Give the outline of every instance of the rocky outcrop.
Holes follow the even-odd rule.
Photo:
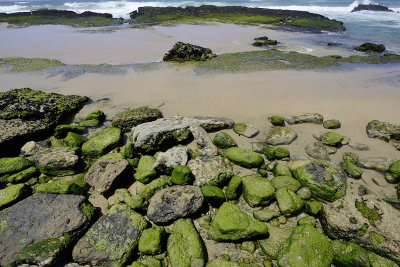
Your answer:
[[[112,15],[108,13],[99,13],[88,11],[86,11],[82,13],[77,13],[73,11],[66,10],[46,9],[38,9],[40,10],[35,10],[27,12],[5,13],[0,13],[0,18],[6,17],[33,16],[55,17],[74,18],[85,18],[95,16],[97,17],[112,18]]]
[[[116,114],[112,119],[112,123],[113,127],[119,128],[124,132],[130,132],[134,126],[136,126],[142,123],[153,121],[163,117],[163,115],[160,110],[147,107],[138,107],[140,108],[135,108]]]
[[[5,210],[0,213],[0,223],[1,227],[0,236],[0,264],[3,266],[13,263],[17,258],[19,252],[29,245],[50,238],[55,238],[63,236],[67,234],[77,234],[84,230],[88,223],[88,219],[81,209],[81,205],[85,199],[83,196],[67,195],[44,194],[38,194],[25,199]]]
[[[178,62],[191,61],[205,61],[213,58],[217,55],[213,53],[211,49],[187,43],[179,42],[177,42],[170,51],[169,51],[164,55],[163,60],[166,61],[174,61]]]
[[[31,140],[37,140],[54,128],[58,124],[74,115],[78,111],[88,102],[89,98],[78,96],[68,96],[52,93],[47,93],[33,90],[28,88],[11,90],[0,94],[0,151],[18,151],[23,144]]]
[[[394,11],[385,6],[377,4],[359,4],[358,6],[354,8],[351,12],[367,11],[371,11],[388,12],[394,12]]]
[[[146,152],[156,151],[165,148],[171,147],[175,144],[186,141],[191,137],[190,128],[191,125],[199,125],[207,131],[215,131],[232,127],[233,121],[229,119],[219,118],[195,117],[192,118],[175,116],[169,118],[161,119],[137,125],[133,130],[132,138],[136,149]]]

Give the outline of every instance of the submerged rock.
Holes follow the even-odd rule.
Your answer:
[[[292,143],[297,137],[297,132],[293,129],[288,127],[284,127],[276,126],[271,128],[267,134],[266,138],[266,142],[271,145],[288,145]]]
[[[372,52],[381,53],[385,51],[386,49],[384,45],[382,44],[369,43],[365,43],[355,48],[356,51],[365,52]]]
[[[163,117],[163,115],[159,109],[154,109],[147,107],[141,107],[137,108],[131,109],[117,114],[112,118],[112,126],[119,128],[124,132],[130,132],[134,126],[136,126],[142,123],[153,121]]]
[[[70,234],[74,235],[83,231],[88,224],[88,219],[81,209],[81,205],[85,199],[84,196],[47,194],[38,194],[25,199],[5,210],[0,212],[0,223],[1,227],[0,238],[0,264],[3,266],[13,263],[17,258],[18,253],[31,244],[50,238],[56,238]]]
[[[292,116],[286,118],[286,122],[289,124],[298,124],[305,123],[318,124],[322,124],[323,122],[323,117],[321,114],[315,113],[307,113],[305,114]]]
[[[83,264],[88,264],[98,266],[104,265],[111,266],[121,266],[125,265],[132,255],[138,244],[141,233],[147,227],[147,222],[143,216],[137,213],[124,204],[117,204],[110,208],[110,210],[97,221],[78,242],[74,248],[72,254],[74,261]]]
[[[179,42],[177,42],[170,51],[169,51],[164,55],[163,60],[166,61],[175,61],[179,62],[190,61],[203,61],[211,59],[217,56],[213,53],[211,49],[187,43]]]
[[[385,6],[378,4],[359,4],[358,6],[354,8],[351,12],[368,11],[389,12],[394,12],[394,11]]]
[[[133,141],[135,148],[141,151],[148,152],[156,151],[165,148],[169,148],[178,143],[186,141],[191,137],[190,128],[191,125],[199,125],[207,131],[215,131],[232,127],[233,121],[228,119],[220,118],[208,118],[196,117],[192,118],[175,116],[176,117],[164,118],[150,122],[142,123],[133,128]]]
[[[252,238],[262,236],[268,234],[268,228],[266,224],[259,221],[250,216],[243,212],[235,205],[226,201],[219,209],[217,213],[214,217],[210,225],[209,232],[209,236],[213,239],[217,241],[232,241]]]
[[[330,236],[336,239],[350,240],[369,250],[371,250],[381,255],[389,258],[399,263],[400,261],[400,246],[399,242],[400,230],[400,211],[396,209],[391,205],[372,195],[360,196],[349,195],[341,199],[323,206],[323,224],[325,232]]]
[[[194,213],[203,205],[204,197],[199,187],[187,185],[188,186],[174,186],[160,190],[151,198],[150,204],[147,211],[147,217],[153,222],[157,224],[162,224],[170,222],[170,221],[185,217],[190,214]]]
[[[323,124],[324,128],[329,129],[337,129],[341,127],[341,124],[339,120],[333,119],[331,120],[327,120],[323,122]]]

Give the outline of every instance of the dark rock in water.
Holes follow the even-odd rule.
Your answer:
[[[134,211],[124,204],[118,204],[111,207],[109,211],[99,219],[77,243],[72,254],[74,261],[83,264],[89,264],[92,266],[126,266],[126,263],[131,257],[138,244],[141,233],[147,226],[147,222],[143,216]]]
[[[365,52],[373,52],[380,53],[384,52],[386,48],[385,47],[383,44],[365,43],[355,48],[356,51]]]
[[[204,197],[199,187],[195,186],[173,186],[159,191],[153,196],[150,202],[147,213],[148,218],[155,223],[167,223],[173,220],[181,218],[194,213],[201,207],[203,203]]]
[[[272,45],[277,45],[277,40],[272,40],[267,37],[267,36],[264,36],[260,37],[254,38],[255,42],[254,41],[253,46],[257,46],[258,47]]]
[[[198,46],[187,43],[179,42],[177,42],[170,51],[169,51],[164,55],[163,60],[166,61],[175,61],[179,62],[188,61],[203,61],[216,57],[216,54],[212,53],[211,49]]]
[[[9,17],[14,17],[35,16],[53,17],[74,18],[86,18],[95,16],[96,17],[112,18],[112,15],[108,13],[99,13],[88,11],[86,11],[80,14],[73,11],[64,10],[48,9],[38,9],[40,10],[36,10],[27,12],[5,13],[0,13],[0,18]]]
[[[86,198],[82,196],[47,194],[37,194],[21,201],[0,213],[0,256],[0,266],[6,266],[14,262],[17,258],[19,252],[29,245],[50,238],[54,238],[63,236],[67,234],[77,235],[87,227],[88,223],[88,219],[81,209],[81,205]]]
[[[385,6],[377,4],[360,4],[351,11],[351,12],[366,11],[390,12],[394,12],[394,11]]]
[[[112,123],[113,127],[118,127],[124,132],[130,132],[134,126],[138,125],[142,123],[153,121],[160,118],[163,118],[163,115],[160,110],[147,107],[140,107],[138,108],[130,109],[126,111],[116,114],[112,119]]]
[[[32,140],[36,140],[44,137],[43,134],[47,133],[51,130],[58,124],[70,118],[88,102],[89,98],[85,97],[72,95],[68,96],[52,93],[47,93],[33,90],[28,88],[11,90],[0,94],[0,151],[7,151],[7,153],[17,150],[26,142]]]

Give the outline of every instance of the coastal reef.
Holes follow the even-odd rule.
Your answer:
[[[164,116],[160,109],[148,107],[133,107],[120,111],[110,121],[102,110],[94,109],[83,119],[76,118],[70,125],[62,119],[73,116],[89,99],[85,97],[59,95],[25,88],[8,91],[0,95],[0,116],[7,124],[16,119],[21,124],[38,123],[48,131],[48,135],[36,134],[43,129],[31,125],[33,135],[24,135],[24,145],[2,150],[0,161],[0,266],[7,266],[122,266],[174,267],[179,266],[237,266],[241,267],[280,266],[397,266],[400,262],[400,207],[399,203],[400,161],[383,157],[366,157],[364,146],[341,134],[342,123],[337,119],[326,119],[319,113],[296,114],[284,117],[273,112],[260,130],[248,123],[235,121],[229,118]],[[394,144],[400,140],[399,125],[373,120],[366,127],[366,135]],[[368,172],[373,172],[374,179],[380,183],[386,179],[385,194],[378,185],[361,188],[361,183]],[[320,129],[310,143],[303,128]],[[13,130],[8,126],[4,126],[2,137]],[[341,155],[331,160],[331,154]],[[15,144],[16,136],[8,141]]]

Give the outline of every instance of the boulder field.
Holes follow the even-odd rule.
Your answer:
[[[0,94],[0,119],[4,124],[13,125],[17,122],[30,128],[29,133],[4,126],[3,145],[15,144],[13,150],[2,150],[0,161],[0,266],[149,266],[208,266],[248,267],[265,266],[397,266],[400,262],[400,201],[397,196],[384,197],[365,184],[356,192],[350,188],[353,183],[361,183],[366,175],[373,173],[376,184],[384,181],[386,189],[398,190],[400,179],[400,161],[387,158],[383,155],[365,156],[367,145],[356,143],[341,134],[341,123],[338,119],[325,120],[320,113],[308,113],[285,117],[275,114],[265,120],[265,130],[244,122],[237,122],[226,118],[163,116],[161,110],[148,107],[134,107],[117,114],[107,121],[107,114],[100,110],[92,110],[87,117],[68,123],[89,98],[45,93],[28,89],[16,89]],[[400,125],[374,120],[366,125],[366,135],[388,142],[398,148]],[[310,144],[298,126],[320,128],[321,132],[315,135]],[[302,153],[292,147],[301,142]],[[247,148],[245,140],[253,146]]]

